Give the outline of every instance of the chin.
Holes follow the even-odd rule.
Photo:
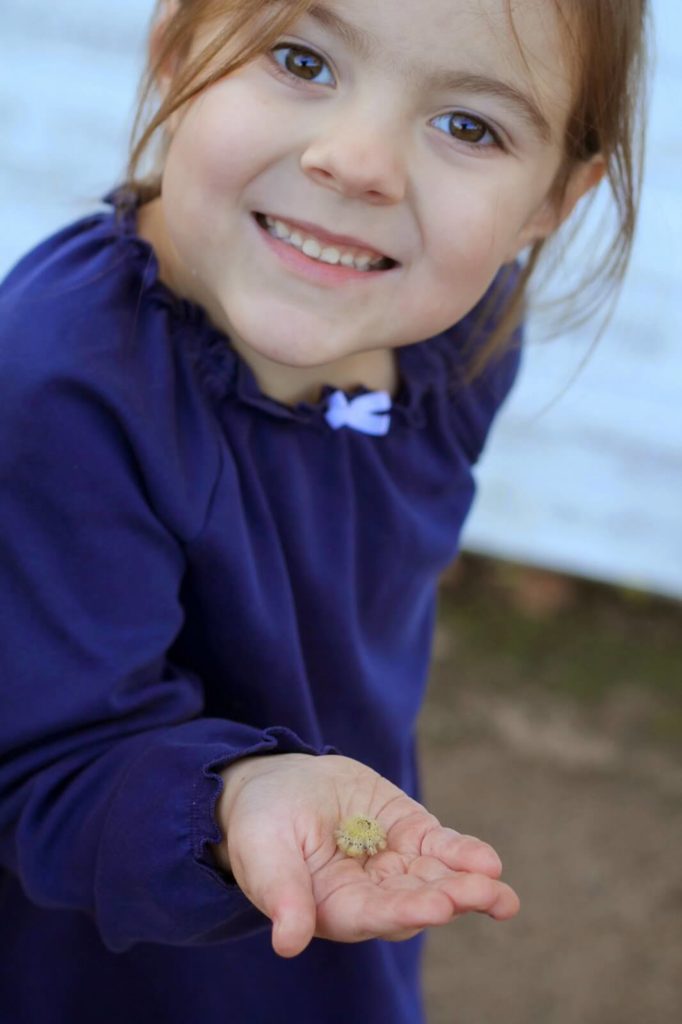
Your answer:
[[[342,341],[330,338],[328,324],[296,321],[292,316],[283,322],[284,313],[273,309],[269,314],[252,317],[234,317],[229,334],[242,340],[242,345],[259,357],[284,366],[301,369],[322,366],[352,354]]]
[[[260,335],[241,335],[246,348],[259,357],[284,366],[301,369],[311,368],[329,361],[319,352],[319,346],[299,341],[293,345],[288,339],[268,337]]]

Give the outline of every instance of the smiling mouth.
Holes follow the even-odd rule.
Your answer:
[[[332,243],[319,238],[302,228],[279,219],[260,213],[253,214],[260,227],[273,237],[301,252],[313,261],[332,266],[340,266],[363,272],[391,270],[398,265],[395,260],[372,251],[340,242]]]

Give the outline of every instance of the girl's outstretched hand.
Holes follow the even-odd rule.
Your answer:
[[[512,888],[499,880],[502,864],[490,845],[441,826],[437,819],[393,784],[358,761],[335,755],[284,754],[253,757],[238,761],[222,771],[225,787],[218,806],[218,817],[226,839],[214,851],[222,868],[231,872],[242,891],[273,922],[272,947],[281,956],[292,957],[302,952],[314,936],[341,942],[357,942],[372,938],[403,940],[430,926],[444,925],[465,912],[483,912],[500,921],[515,916],[520,903]],[[352,858],[339,851],[334,833],[342,821],[357,815],[377,819],[387,834],[386,849],[371,856]]]

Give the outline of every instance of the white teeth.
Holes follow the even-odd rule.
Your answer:
[[[332,265],[341,265],[347,267],[351,267],[364,272],[377,267],[383,262],[383,257],[375,257],[367,253],[355,253],[348,251],[342,251],[332,246],[325,246],[314,237],[305,237],[298,231],[291,228],[283,221],[267,216],[264,219],[270,234],[300,250],[308,257]]]
[[[304,254],[314,259],[319,259],[322,252],[322,247],[318,242],[311,238],[307,238],[303,243],[302,250]]]
[[[332,247],[328,247],[323,249],[320,256],[320,260],[331,265],[337,265],[341,259],[341,254],[338,249]]]

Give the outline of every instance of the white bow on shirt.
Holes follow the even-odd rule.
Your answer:
[[[369,435],[384,436],[389,432],[391,419],[390,412],[392,405],[390,393],[383,391],[368,392],[349,400],[342,391],[338,390],[330,395],[325,416],[329,425],[336,430],[344,426]]]

